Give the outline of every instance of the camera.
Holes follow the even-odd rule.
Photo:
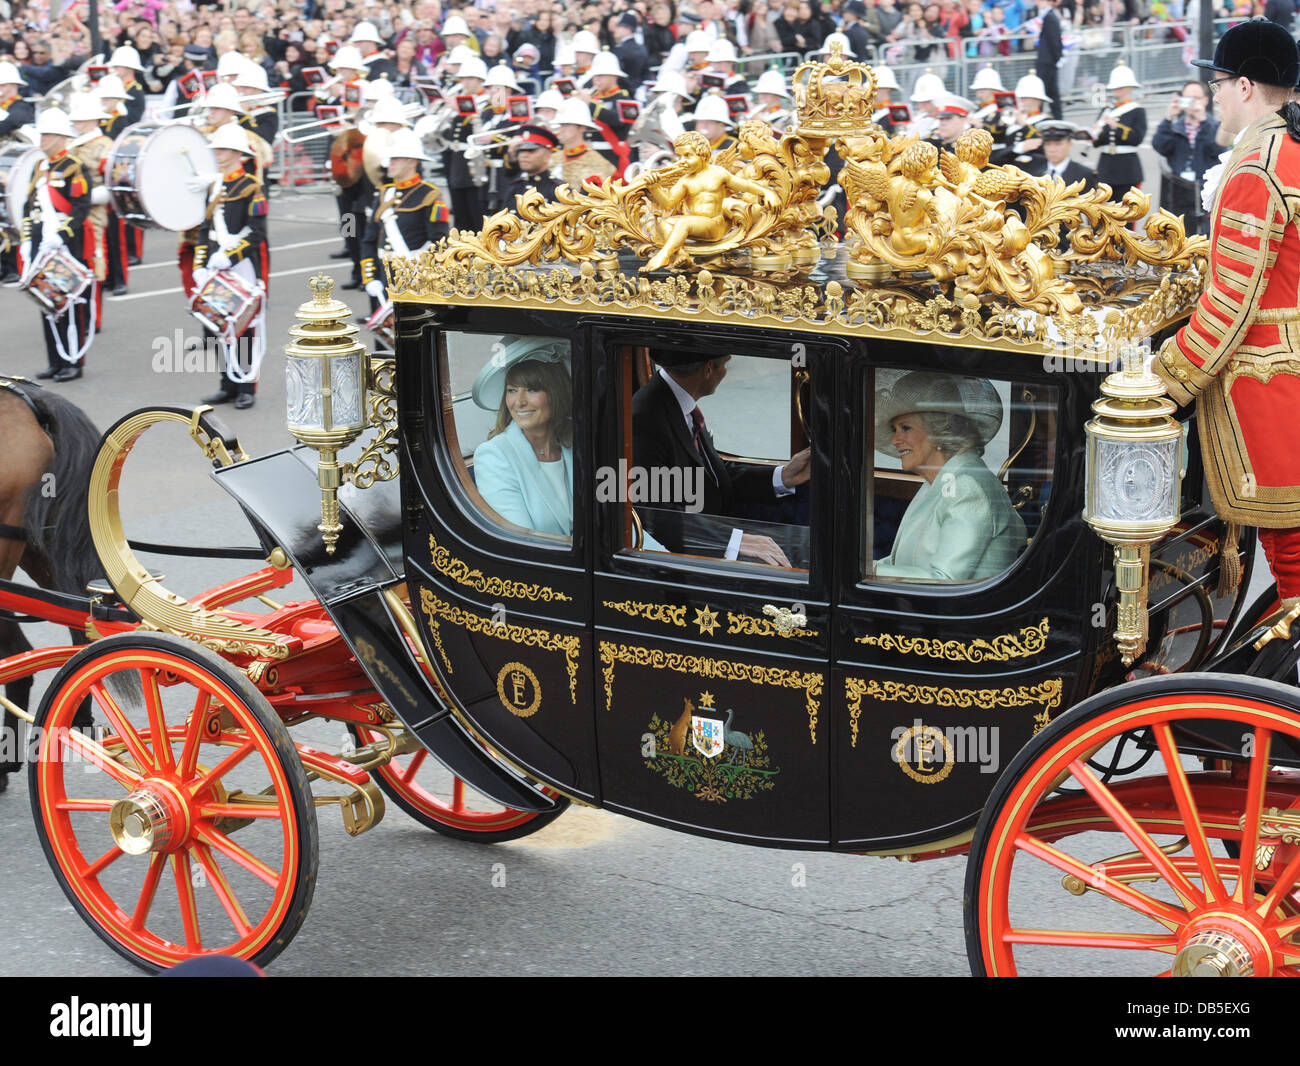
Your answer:
[[[1178,107],[1185,110],[1191,106],[1192,102],[1191,98],[1184,96],[1180,96],[1177,100]]]

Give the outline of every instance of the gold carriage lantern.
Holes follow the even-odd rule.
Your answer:
[[[1167,397],[1164,384],[1143,365],[1142,349],[1128,345],[1122,352],[1122,370],[1109,375],[1101,387],[1102,396],[1091,405],[1095,416],[1085,426],[1087,441],[1087,477],[1083,518],[1100,537],[1114,546],[1116,583],[1119,599],[1115,638],[1125,665],[1129,665],[1145,649],[1148,633],[1147,599],[1150,548],[1176,524],[1180,517],[1182,428],[1172,416],[1177,407]]]
[[[333,279],[323,274],[311,277],[312,300],[301,305],[295,315],[300,323],[288,330],[294,341],[286,346],[286,403],[287,429],[301,442],[318,451],[318,480],[322,495],[322,521],[319,527],[328,553],[332,554],[342,528],[337,494],[345,472],[338,459],[339,452],[357,439],[367,427],[366,378],[367,349],[355,339],[359,329],[350,323],[351,311],[347,305],[332,298]]]

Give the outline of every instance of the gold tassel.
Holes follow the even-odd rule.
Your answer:
[[[1242,569],[1238,544],[1241,528],[1237,522],[1229,520],[1226,524],[1223,544],[1220,555],[1220,574],[1216,597],[1221,598],[1232,594],[1239,586],[1242,575]]]

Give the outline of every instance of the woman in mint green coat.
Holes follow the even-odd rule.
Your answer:
[[[921,475],[925,481],[905,512],[889,556],[876,562],[876,577],[960,582],[987,579],[1008,568],[1026,544],[1026,526],[1011,504],[1007,491],[981,459],[984,448],[1002,425],[1002,402],[990,383],[986,380],[916,371],[903,376],[876,399],[876,449],[899,457],[904,471]]]

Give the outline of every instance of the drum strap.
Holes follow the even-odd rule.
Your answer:
[[[396,253],[404,256],[409,255],[410,251],[397,223],[396,214],[396,206],[399,201],[395,198],[381,207],[382,215],[382,220],[389,244]]]

